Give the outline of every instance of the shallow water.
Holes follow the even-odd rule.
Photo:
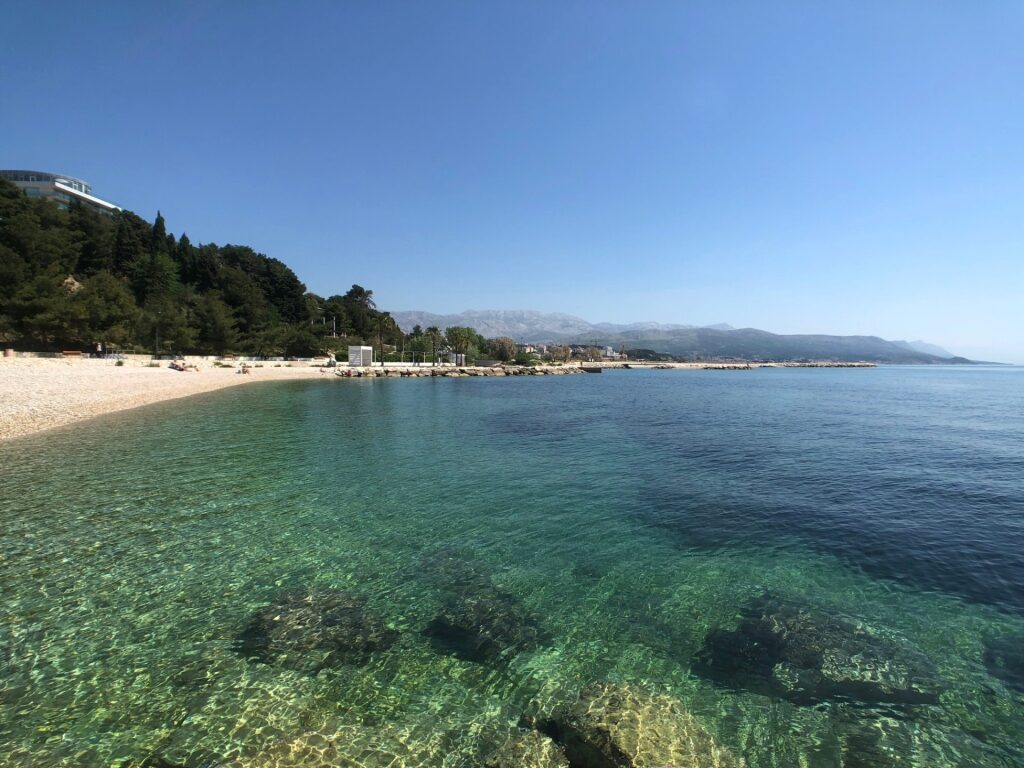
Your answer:
[[[110,416],[2,446],[0,577],[0,766],[165,766],[272,765],[282,747],[317,733],[329,735],[325,765],[477,766],[528,717],[542,718],[570,704],[588,682],[621,682],[671,695],[748,766],[1024,766],[1024,605],[1024,369],[887,368],[871,370],[650,371],[574,377],[286,382],[241,388]],[[933,698],[909,702],[827,691],[799,697],[745,671],[700,663],[739,628],[759,599],[797,607],[834,633],[871,646],[847,663],[920,662]],[[356,598],[396,639],[341,663],[292,654],[275,659],[241,651],[240,641],[262,608],[310,591]],[[442,618],[469,605],[509,624],[512,640],[496,650],[466,647]]]

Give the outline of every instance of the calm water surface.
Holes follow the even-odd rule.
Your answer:
[[[0,446],[0,599],[0,766],[165,766],[276,765],[281,746],[320,733],[331,740],[334,765],[474,766],[526,722],[538,722],[570,704],[588,683],[617,682],[675,697],[724,746],[751,766],[1024,766],[1024,369],[883,369],[871,370],[652,371],[555,378],[290,382],[247,387],[108,417]],[[353,621],[370,641],[342,660],[298,644],[282,653],[259,628],[293,609],[298,594],[346,605],[322,629]],[[782,645],[763,634],[767,626],[786,629]]]

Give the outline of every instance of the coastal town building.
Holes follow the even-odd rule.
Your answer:
[[[0,170],[0,177],[12,182],[21,189],[29,197],[53,200],[61,209],[67,209],[74,199],[87,207],[100,213],[111,214],[122,209],[119,206],[94,196],[89,184],[83,180],[66,175],[38,171],[18,170]]]

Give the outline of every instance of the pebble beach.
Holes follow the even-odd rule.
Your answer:
[[[198,362],[198,371],[182,372],[170,369],[166,360],[152,368],[148,363],[127,361],[119,367],[114,360],[85,359],[17,358],[0,360],[0,440],[8,440],[106,414],[169,400],[255,382],[320,377],[323,370],[304,363],[292,366],[285,362],[279,368],[270,363],[251,368],[249,375],[240,375],[238,367],[219,367],[207,362]]]

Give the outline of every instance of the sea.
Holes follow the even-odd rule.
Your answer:
[[[507,743],[535,730],[576,768],[606,765],[568,742],[588,736],[581,700],[623,690],[604,714],[614,732],[682,716],[735,765],[762,767],[1024,766],[1024,368],[988,366],[855,369],[655,370],[549,377],[289,381],[241,387],[106,416],[0,445],[0,767],[216,768],[229,766],[492,766]],[[610,765],[654,765],[641,754]],[[697,755],[691,765],[719,764]]]

